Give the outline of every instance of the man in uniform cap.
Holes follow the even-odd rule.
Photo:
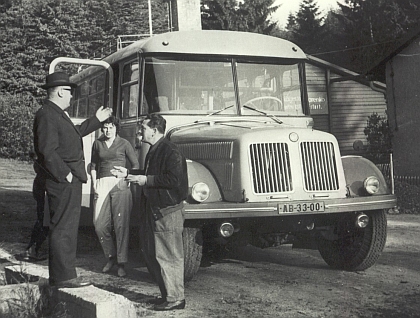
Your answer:
[[[100,123],[112,115],[112,110],[101,106],[93,117],[89,118],[79,125],[74,125],[65,110],[69,107],[73,92],[77,85],[71,81],[68,75],[63,72],[56,72],[46,76],[46,83],[40,87],[47,90],[47,98],[42,106],[36,113],[33,129],[35,150],[41,170],[46,179],[46,188],[50,213],[49,234],[49,281],[51,286],[72,288],[87,286],[91,282],[84,281],[77,277],[75,265],[76,260],[77,238],[79,222],[81,210],[82,184],[87,182],[87,177],[83,149],[82,137],[100,128]]]

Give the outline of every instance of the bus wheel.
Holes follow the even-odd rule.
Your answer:
[[[188,281],[192,279],[199,269],[201,263],[203,243],[202,232],[201,228],[189,227],[185,227],[183,233],[184,255],[184,280]]]
[[[329,266],[336,269],[351,271],[359,271],[364,270],[372,266],[378,259],[385,245],[387,233],[387,224],[386,215],[384,210],[378,210],[370,212],[366,212],[370,219],[367,227],[360,229],[355,226],[354,217],[349,215],[337,222],[335,230],[338,235],[338,239],[332,240],[328,240],[321,236],[318,243],[318,249],[322,257]]]

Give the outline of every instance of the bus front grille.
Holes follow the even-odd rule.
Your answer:
[[[187,158],[193,160],[224,160],[222,159],[228,160],[232,159],[233,147],[233,141],[221,141],[219,142],[206,142],[184,143],[178,143],[177,145],[179,149],[184,155]]]
[[[338,190],[339,186],[337,169],[335,157],[334,146],[332,142],[302,142],[300,145],[305,191],[325,191]]]
[[[292,185],[289,152],[287,143],[259,143],[259,144],[250,144],[250,160],[254,191],[254,192],[259,194],[285,192],[293,190]]]

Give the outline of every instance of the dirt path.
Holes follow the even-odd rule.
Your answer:
[[[136,246],[134,231],[130,262],[127,267],[128,276],[124,278],[117,278],[116,273],[106,274],[99,273],[105,261],[92,228],[80,228],[78,247],[78,265],[80,275],[88,277],[97,286],[123,295],[137,304],[140,317],[288,317],[420,317],[420,247],[419,243],[420,231],[420,215],[388,215],[388,238],[384,252],[376,264],[371,268],[363,272],[349,272],[333,270],[326,265],[317,251],[299,250],[292,250],[290,246],[284,246],[262,250],[250,246],[227,254],[222,258],[206,258],[196,277],[186,285],[186,294],[187,306],[185,310],[166,313],[159,313],[152,311],[150,306],[145,303],[146,299],[158,294],[158,288],[151,280],[146,268],[142,262]],[[31,196],[30,189],[31,177],[12,182],[0,178],[0,248],[13,254],[23,250],[29,238],[32,225],[35,220],[35,203]],[[8,262],[0,262],[0,271]]]

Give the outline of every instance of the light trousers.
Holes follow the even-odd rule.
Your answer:
[[[184,300],[184,262],[183,241],[182,236],[184,219],[183,212],[183,208],[171,213],[156,221],[153,218],[149,206],[147,206],[145,221],[142,225],[141,231],[142,241],[142,250],[146,264],[150,273],[157,282],[163,298],[170,302]]]
[[[105,177],[96,180],[96,190],[94,202],[94,212],[93,221],[96,233],[98,237],[104,252],[106,258],[115,258],[119,264],[127,263],[128,259],[129,228],[130,218],[133,202],[129,183],[123,179],[112,177]]]

